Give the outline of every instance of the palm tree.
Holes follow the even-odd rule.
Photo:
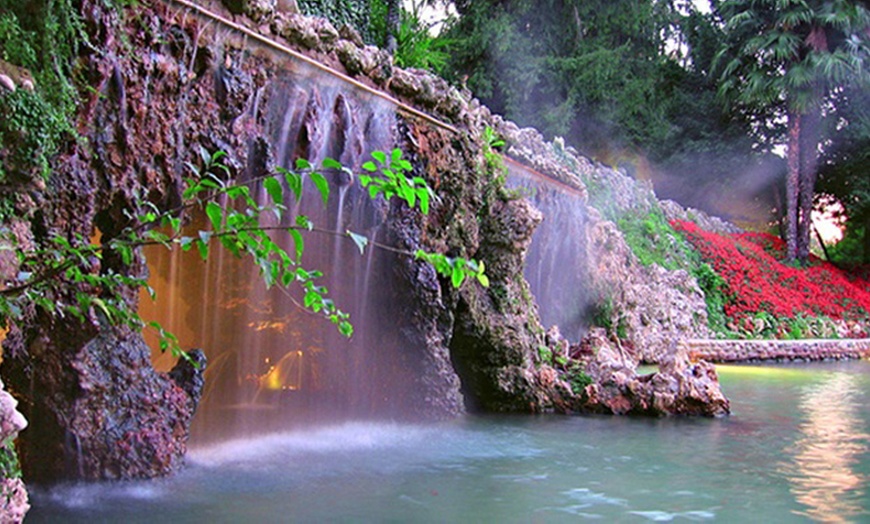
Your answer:
[[[771,129],[784,120],[787,128],[787,158],[785,234],[788,259],[805,262],[808,257],[813,201],[822,133],[821,124],[826,102],[830,101],[830,95],[846,83],[867,81],[868,43],[870,39],[870,15],[863,2],[852,0],[723,0],[717,7],[725,25],[727,42],[719,54],[719,63],[724,64],[720,92],[756,117],[760,128]]]

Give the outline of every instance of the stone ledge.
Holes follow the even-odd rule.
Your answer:
[[[691,339],[680,342],[692,361],[704,360],[710,362],[736,362],[777,360],[782,361],[814,361],[870,358],[870,339],[817,339],[795,340],[713,340]]]

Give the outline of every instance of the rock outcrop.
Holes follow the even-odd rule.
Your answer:
[[[14,524],[21,523],[30,507],[25,486],[17,471],[10,471],[9,468],[16,468],[18,463],[14,442],[20,432],[26,428],[28,423],[24,416],[17,409],[18,401],[6,391],[2,381],[0,381],[0,461],[2,461],[3,470],[0,476],[0,522]]]
[[[594,356],[586,369],[594,382],[585,388],[582,395],[583,409],[616,414],[721,416],[730,413],[730,403],[720,390],[715,367],[705,362],[690,363],[687,351],[674,349],[662,358],[657,372],[638,376],[635,360],[623,350],[613,346],[603,333],[593,331],[585,342]]]
[[[705,338],[709,333],[705,298],[695,279],[684,270],[667,270],[656,264],[643,266],[625,242],[621,233],[612,222],[601,220],[591,220],[587,229],[589,240],[589,256],[593,285],[599,295],[610,301],[608,314],[614,329],[619,335],[634,360],[649,362],[660,362],[673,352],[677,342],[688,336],[695,338]]]

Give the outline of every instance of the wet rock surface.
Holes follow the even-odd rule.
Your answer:
[[[633,378],[603,349],[602,360],[591,368],[598,386],[583,395],[572,390],[565,372],[538,358],[541,346],[564,352],[560,342],[547,339],[522,273],[524,254],[541,215],[525,202],[498,192],[498,173],[489,172],[480,146],[482,129],[490,124],[509,140],[508,153],[584,193],[581,177],[605,171],[564,145],[547,143],[535,130],[523,130],[494,116],[463,92],[426,72],[396,69],[385,52],[363,45],[355,33],[294,12],[268,0],[202,2],[236,21],[339,69],[366,85],[383,87],[392,96],[431,113],[460,129],[458,136],[408,115],[401,118],[406,130],[399,143],[414,160],[416,174],[424,177],[441,197],[428,216],[390,206],[388,236],[404,249],[423,247],[453,256],[474,257],[485,262],[492,285],[488,289],[471,282],[457,292],[423,263],[401,256],[395,274],[413,290],[403,297],[402,337],[409,349],[405,358],[423,368],[416,393],[423,414],[449,417],[465,408],[501,411],[595,411],[718,414],[726,408],[710,368],[674,361],[670,372],[654,380]],[[119,233],[141,198],[162,209],[173,209],[180,203],[186,162],[196,161],[200,150],[225,150],[232,175],[256,175],[274,164],[263,121],[269,83],[295,67],[286,56],[246,50],[247,39],[216,31],[212,23],[163,3],[130,7],[122,14],[95,0],[82,0],[82,9],[93,46],[82,49],[81,74],[94,89],[82,100],[78,126],[86,144],[74,144],[58,158],[55,174],[44,191],[40,207],[21,236],[45,243],[49,230],[89,239],[97,226],[105,243]],[[4,345],[3,374],[33,426],[22,437],[23,462],[30,478],[139,478],[169,473],[181,463],[196,398],[196,374],[185,368],[174,372],[175,380],[152,369],[142,336],[89,319],[50,319],[33,310],[21,325],[13,327]],[[139,259],[128,265],[109,252],[97,270],[112,270],[139,276],[145,268]],[[135,308],[138,293],[130,287],[123,296]],[[670,347],[666,338],[659,342],[643,341],[644,346]],[[612,257],[619,261],[629,256],[617,248]],[[682,329],[686,321],[671,320],[672,328]],[[51,298],[71,301],[72,295]]]

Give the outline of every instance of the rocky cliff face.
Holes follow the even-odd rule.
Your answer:
[[[395,69],[384,52],[365,46],[351,28],[334,28],[327,22],[273,9],[273,3],[242,0],[235,22],[340,70],[360,84],[384,90],[407,106],[400,108],[400,145],[415,164],[415,174],[425,177],[441,198],[427,217],[394,203],[388,211],[388,239],[403,250],[423,249],[484,260],[492,283],[488,290],[470,283],[457,292],[423,262],[402,258],[395,272],[408,286],[402,334],[422,372],[417,395],[425,412],[443,416],[461,412],[464,403],[473,409],[501,411],[587,410],[625,412],[616,402],[597,401],[602,395],[569,385],[565,370],[541,360],[542,348],[563,358],[570,356],[566,343],[544,332],[522,273],[523,259],[540,214],[527,203],[500,190],[501,180],[483,154],[481,131],[489,124],[501,129],[511,128],[442,80],[420,71]],[[26,211],[21,237],[39,246],[51,231],[90,239],[98,229],[104,244],[120,232],[139,201],[146,200],[165,210],[179,205],[186,162],[196,159],[200,149],[226,151],[233,176],[256,176],[269,171],[276,163],[258,100],[271,81],[298,68],[296,61],[273,45],[261,45],[177,2],[130,7],[121,14],[96,0],[81,0],[81,8],[93,45],[82,50],[81,71],[92,90],[84,90],[78,124],[83,139],[59,157],[47,189],[27,195],[36,211]],[[197,394],[184,386],[197,382],[181,372],[169,376],[153,371],[141,335],[101,323],[96,315],[84,320],[49,318],[34,309],[23,324],[13,327],[4,345],[3,375],[22,402],[33,428],[22,439],[24,464],[31,478],[129,478],[166,474],[180,463]],[[533,131],[513,128],[504,132],[516,154],[541,171],[560,176],[584,191],[579,175],[596,167],[577,155],[567,164]],[[140,274],[146,269],[141,258],[127,264],[109,252],[92,270]],[[643,413],[720,413],[679,404],[682,387],[674,387],[672,403],[655,403]],[[691,282],[658,275],[643,275],[661,282],[650,294]],[[589,227],[602,232],[601,242],[620,242],[602,221],[593,221]],[[716,379],[706,371],[683,374],[687,382],[703,374],[712,389]],[[433,124],[410,106],[433,114],[450,125]],[[202,3],[231,19],[221,3]],[[621,264],[630,256],[617,249],[612,258]],[[125,297],[134,308],[138,296],[131,287]],[[613,286],[620,285],[621,274],[613,267]],[[71,300],[75,290],[53,299]],[[662,308],[682,300],[674,294]],[[684,329],[683,321],[672,321],[674,330]],[[626,393],[625,382],[611,388]]]

